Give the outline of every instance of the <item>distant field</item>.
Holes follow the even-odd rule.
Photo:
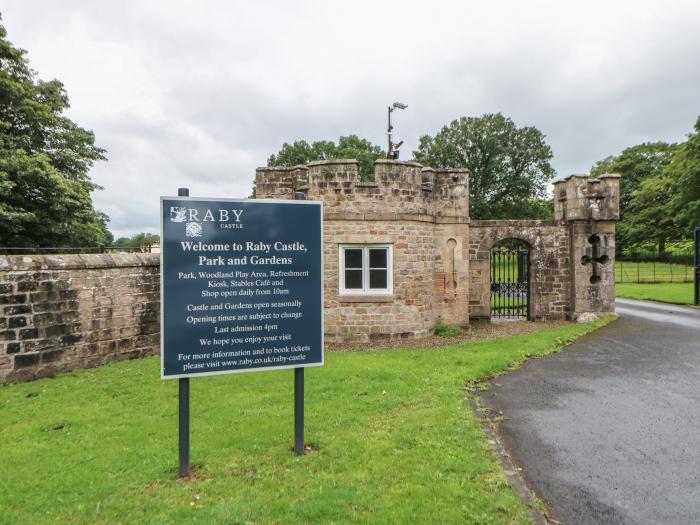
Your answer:
[[[617,283],[683,283],[692,282],[693,274],[693,267],[689,265],[675,264],[656,262],[641,262],[622,260],[615,261],[615,277]]]
[[[620,297],[643,300],[648,300],[679,304],[693,304],[693,283],[660,283],[654,284],[618,283],[616,286],[616,295]]]

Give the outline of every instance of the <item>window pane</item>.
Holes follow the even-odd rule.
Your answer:
[[[370,289],[387,289],[387,270],[370,270]]]
[[[380,249],[369,249],[370,268],[387,268],[387,248],[382,248]]]
[[[345,270],[345,289],[362,289],[362,269],[358,270]]]
[[[344,249],[345,264],[345,268],[349,268],[362,269],[362,249]]]

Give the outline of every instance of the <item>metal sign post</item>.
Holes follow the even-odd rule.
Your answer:
[[[700,225],[699,223],[695,230],[694,235],[694,272],[695,270],[694,279],[694,305],[700,306]]]
[[[192,198],[186,188],[180,188],[177,197],[161,197],[161,379],[179,379],[179,477],[190,475],[190,428],[189,377],[294,368],[294,454],[304,454],[304,367],[323,365],[323,320],[322,203],[303,200],[303,195],[291,200],[226,199]]]
[[[302,455],[305,453],[304,444],[304,368],[299,367],[294,369],[294,451],[295,455]],[[301,192],[295,192],[294,197],[295,200],[305,200],[305,194]]]
[[[182,478],[189,475],[189,464],[190,448],[189,444],[190,432],[190,391],[189,378],[185,377],[178,380],[178,404],[179,408],[178,425],[178,457],[179,461],[178,476]],[[189,188],[178,188],[178,197],[189,197]]]

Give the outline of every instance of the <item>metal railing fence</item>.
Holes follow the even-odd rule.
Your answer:
[[[693,251],[660,254],[653,252],[626,252],[618,256],[615,262],[615,277],[617,283],[669,283],[678,282],[682,283],[693,282],[694,273],[693,262]]]

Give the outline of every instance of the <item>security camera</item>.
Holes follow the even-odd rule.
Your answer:
[[[392,106],[397,109],[401,109],[402,110],[406,109],[408,106],[405,104],[398,102],[394,102]]]
[[[453,175],[452,177],[452,181],[456,183],[460,181],[460,177],[457,175]]]

